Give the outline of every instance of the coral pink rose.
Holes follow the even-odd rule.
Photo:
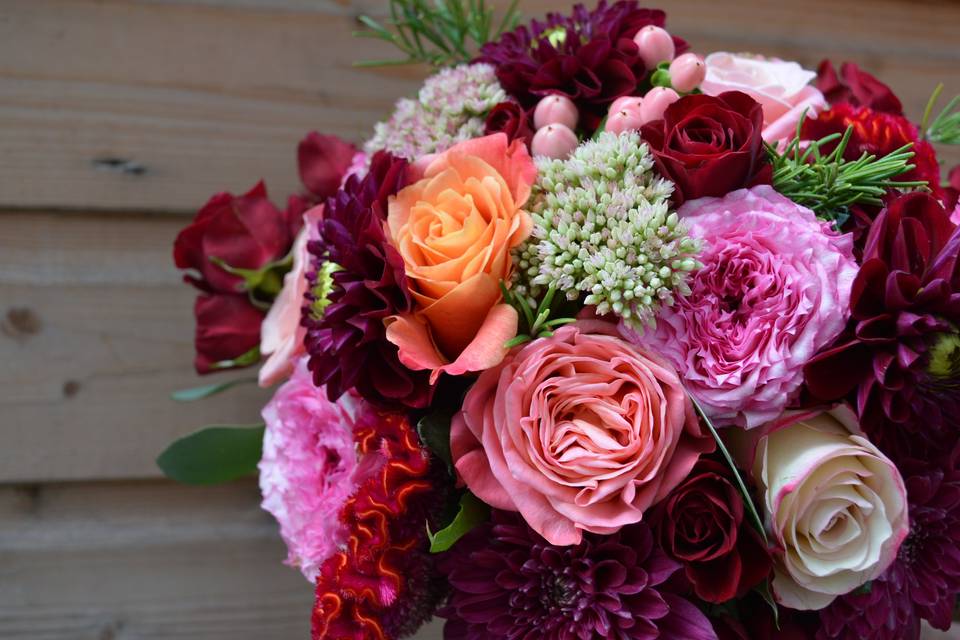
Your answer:
[[[387,339],[398,346],[401,363],[414,370],[432,370],[432,382],[443,372],[453,375],[486,369],[499,363],[507,352],[502,345],[516,334],[518,317],[515,309],[501,302],[500,281],[509,281],[513,267],[510,252],[531,234],[532,220],[522,208],[529,197],[537,170],[522,141],[508,142],[507,136],[501,133],[459,143],[444,153],[425,158],[412,167],[415,182],[398,193],[389,203],[388,236],[402,257],[417,310],[388,318]]]
[[[795,135],[797,124],[805,109],[809,118],[829,107],[821,92],[809,83],[817,76],[815,72],[804,69],[797,63],[775,59],[766,59],[761,56],[746,56],[717,51],[706,58],[707,76],[700,86],[701,91],[708,95],[717,95],[730,91],[740,91],[749,95],[762,105],[764,117],[763,139],[770,143],[786,140]]]
[[[776,599],[787,608],[804,610],[825,608],[836,596],[846,594],[882,574],[893,561],[909,529],[905,485],[895,465],[862,435],[852,409],[841,406],[829,412],[811,411],[787,415],[765,427],[753,457],[753,474],[761,491],[768,524],[781,551],[775,559],[775,575],[772,585]]]
[[[263,321],[261,328],[260,353],[267,358],[259,372],[259,385],[265,388],[291,375],[296,358],[305,353],[304,338],[307,329],[301,326],[301,310],[308,284],[306,274],[310,262],[306,242],[317,237],[317,222],[322,218],[323,206],[319,205],[308,210],[303,216],[303,227],[296,238],[293,249],[293,263],[290,271],[285,275],[283,287]]]
[[[687,476],[701,454],[713,450],[715,443],[709,435],[704,435],[674,368],[620,339],[613,324],[587,320],[560,328],[552,337],[538,339],[513,351],[498,367],[483,372],[467,394],[462,409],[452,422],[451,449],[457,472],[472,492],[495,508],[520,512],[529,525],[553,545],[579,544],[583,531],[607,534],[641,520],[646,509],[664,497]]]

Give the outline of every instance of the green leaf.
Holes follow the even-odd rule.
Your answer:
[[[440,409],[421,418],[417,424],[418,435],[425,446],[441,460],[446,463],[449,470],[453,469],[450,445],[450,426],[453,414],[449,411]]]
[[[191,402],[212,396],[238,385],[257,382],[257,378],[241,378],[233,380],[186,389],[178,390],[171,393],[171,398],[176,401],[181,402]]]
[[[225,360],[214,363],[209,367],[214,370],[245,367],[253,365],[259,362],[261,356],[259,346],[256,346],[247,352],[231,360]]]
[[[452,522],[446,527],[435,533],[430,532],[429,525],[427,530],[431,553],[439,553],[448,550],[462,537],[475,527],[488,519],[490,514],[490,508],[467,490],[460,499],[460,509]]]
[[[696,410],[705,423],[716,442],[719,450],[727,463],[733,474],[737,485],[742,495],[747,510],[751,517],[751,521],[761,535],[765,544],[768,544],[766,532],[761,518],[754,504],[751,496],[740,474],[738,469],[731,456],[711,421],[695,398],[688,393],[689,396]]]
[[[779,624],[779,610],[770,590],[770,584],[768,580],[765,580],[754,588],[754,591],[759,594],[770,607],[772,611],[775,625],[778,631],[780,629]]]
[[[211,425],[175,441],[156,459],[157,464],[166,476],[184,484],[205,485],[225,482],[255,473],[262,454],[262,443],[265,426],[261,424],[246,426]]]

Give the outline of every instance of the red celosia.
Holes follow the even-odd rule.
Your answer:
[[[314,640],[391,640],[409,635],[431,616],[444,595],[442,583],[436,579],[432,558],[428,552],[425,524],[437,496],[430,474],[430,463],[405,415],[384,413],[361,421],[354,432],[362,463],[382,465],[344,506],[340,516],[349,532],[346,547],[325,562],[317,579],[316,601],[312,617],[312,636]]]

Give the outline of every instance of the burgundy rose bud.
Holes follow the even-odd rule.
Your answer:
[[[506,101],[498,104],[490,111],[485,122],[485,135],[501,132],[505,133],[510,141],[521,139],[529,149],[535,132],[530,123],[530,119],[527,113],[518,103],[511,101]]]
[[[276,208],[268,199],[264,184],[260,182],[243,196],[236,196],[225,192],[214,195],[197,214],[191,224],[180,232],[174,243],[174,260],[177,268],[195,270],[200,276],[184,275],[185,280],[205,292],[239,293],[245,279],[229,272],[219,265],[242,269],[255,270],[286,255],[292,244],[293,234],[288,216]]]
[[[333,135],[323,135],[317,132],[311,132],[298,144],[298,165],[300,178],[309,193],[319,202],[335,194],[345,174],[350,167],[356,150],[355,146]]]
[[[761,105],[745,93],[733,91],[714,96],[692,95],[683,97],[666,108],[663,118],[644,125],[640,135],[650,146],[661,174],[675,183],[674,203],[679,206],[685,201],[706,196],[721,197],[734,190],[759,184],[768,184],[772,176],[772,170],[762,146],[763,112]],[[644,108],[649,101],[649,93],[644,102]]]
[[[816,85],[830,104],[848,103],[854,106],[864,106],[880,112],[903,115],[902,103],[890,88],[872,75],[860,69],[858,65],[848,62],[841,64],[839,76],[831,61],[825,60],[818,67]]]
[[[259,345],[261,324],[265,315],[263,311],[253,306],[245,294],[216,294],[197,296],[194,308],[196,320],[195,343],[196,354],[195,359],[195,370],[201,374],[210,373],[217,370],[255,364],[258,359],[254,353],[249,362],[239,362],[232,366],[214,366],[217,364],[235,360],[250,353]]]
[[[761,537],[746,517],[743,500],[733,481],[731,472],[725,465],[707,458],[701,458],[691,472],[686,481],[675,489],[660,506],[656,515],[657,527],[663,549],[672,557],[684,565],[686,575],[698,597],[708,602],[721,603],[736,597],[741,597],[770,574],[772,563]]]

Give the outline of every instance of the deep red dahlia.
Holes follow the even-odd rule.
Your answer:
[[[915,640],[920,637],[920,619],[927,620],[933,627],[946,630],[950,627],[955,599],[960,589],[960,475],[954,454],[944,470],[915,460],[901,464],[909,500],[910,534],[901,546],[897,559],[885,573],[862,590],[839,598],[820,613],[822,626],[817,635],[818,640]]]
[[[690,602],[670,591],[665,582],[680,568],[656,546],[652,532],[644,522],[628,526],[609,536],[586,534],[580,545],[553,546],[531,529],[518,514],[496,511],[491,522],[472,530],[445,558],[441,570],[446,573],[452,589],[450,600],[440,615],[449,619],[444,630],[446,640],[486,640],[492,638],[508,640],[592,640],[597,637],[612,640],[657,639],[716,640],[716,636],[707,618]]]
[[[807,386],[817,400],[834,400],[853,395],[864,429],[884,451],[896,461],[911,453],[922,457],[953,444],[960,433],[960,231],[949,220],[947,213],[932,195],[917,192],[899,196],[879,215],[867,238],[863,263],[853,285],[851,296],[851,323],[834,347],[814,357],[805,368]]]
[[[301,323],[307,328],[305,343],[309,358],[309,367],[318,386],[325,385],[331,401],[352,387],[369,402],[382,407],[425,407],[432,394],[427,372],[412,372],[399,362],[397,346],[387,341],[383,321],[389,316],[410,310],[412,304],[402,258],[386,239],[383,227],[388,197],[400,190],[407,183],[407,162],[381,151],[373,157],[369,172],[362,178],[352,175],[334,197],[328,199],[319,231],[319,239],[308,244],[315,268],[308,276],[311,281]],[[315,313],[312,302],[319,267],[328,260],[341,268],[332,275],[333,290],[327,297],[329,302],[322,314]]]
[[[591,12],[578,3],[569,17],[550,12],[543,21],[534,21],[502,36],[498,41],[484,45],[478,60],[495,65],[498,79],[503,88],[526,108],[532,107],[542,96],[561,93],[575,102],[581,114],[580,126],[591,133],[603,118],[610,103],[620,96],[633,94],[644,81],[650,71],[645,66],[632,39],[636,32],[646,25],[665,26],[666,14],[661,10],[640,8],[635,0],[620,0],[609,5],[603,0]],[[675,38],[677,53],[682,53],[688,47],[684,41]]]
[[[382,464],[381,468],[364,483],[342,509],[340,517],[349,532],[346,547],[325,562],[317,579],[315,605],[312,616],[312,639],[317,640],[393,640],[409,636],[431,617],[445,595],[445,587],[435,567],[435,556],[430,555],[425,526],[437,502],[437,491],[430,475],[431,465],[406,417],[399,414],[381,414],[361,421],[355,431],[359,455],[366,457],[366,464]]]

